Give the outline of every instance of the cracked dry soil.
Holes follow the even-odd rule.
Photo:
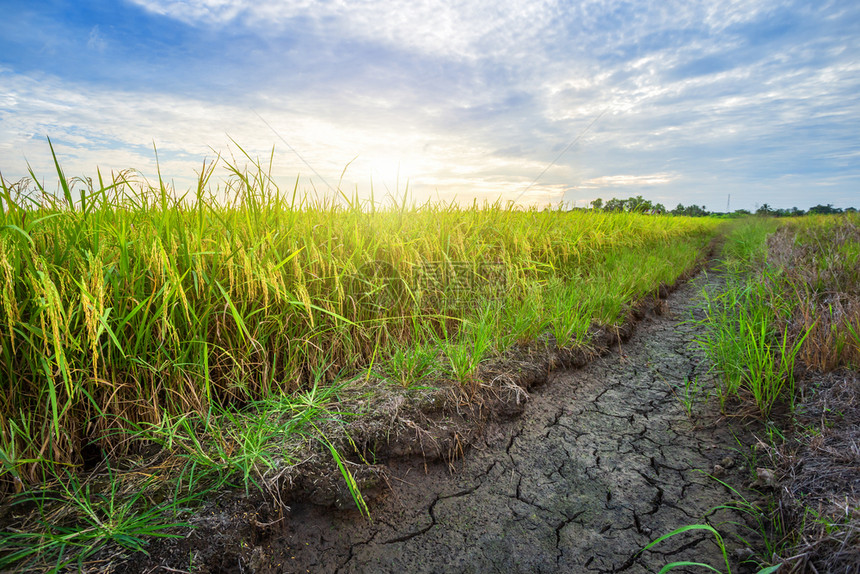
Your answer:
[[[701,523],[710,510],[736,496],[709,475],[717,464],[732,467],[720,478],[738,489],[750,473],[737,453],[750,442],[750,432],[720,416],[716,396],[704,397],[714,385],[703,353],[692,341],[701,327],[688,319],[704,316],[699,294],[705,284],[714,289],[714,279],[700,274],[670,295],[661,315],[647,314],[629,340],[581,368],[552,373],[545,385],[533,391],[522,417],[488,425],[481,441],[450,467],[444,463],[425,463],[417,458],[389,462],[389,490],[371,503],[371,522],[354,511],[324,508],[302,501],[290,501],[290,510],[278,524],[259,529],[241,550],[224,547],[217,565],[210,563],[210,571],[259,572],[518,572],[656,572],[668,562],[690,559],[721,567],[723,559],[712,535],[700,530],[673,537],[645,553],[638,552],[657,537],[685,525]],[[703,387],[690,419],[678,395],[686,380],[698,380]],[[709,519],[723,534],[739,527],[720,522],[743,522],[743,517],[723,509]],[[729,551],[739,548],[728,536]]]

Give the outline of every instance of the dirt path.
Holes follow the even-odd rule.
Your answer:
[[[702,313],[697,296],[707,278],[701,275],[669,296],[667,314],[646,316],[629,342],[583,368],[555,373],[546,385],[534,392],[522,418],[487,429],[483,446],[473,448],[451,473],[443,463],[423,468],[419,461],[403,461],[391,467],[391,491],[372,505],[372,524],[350,511],[336,511],[294,502],[283,526],[261,536],[252,552],[236,557],[245,571],[272,572],[655,572],[668,562],[679,560],[703,561],[719,567],[723,559],[712,537],[703,532],[685,534],[663,542],[654,552],[636,553],[653,539],[678,527],[700,522],[708,510],[733,498],[726,488],[699,471],[713,472],[715,464],[737,462],[723,479],[738,485],[748,480],[748,471],[738,456],[738,445],[732,433],[740,432],[719,419],[714,396],[693,406],[694,425],[677,394],[687,380],[697,380],[705,389],[713,388],[702,353],[691,344],[699,326],[685,321]]]
[[[186,571],[201,572],[426,573],[656,572],[669,561],[694,560],[720,567],[724,560],[712,536],[702,530],[670,538],[649,552],[639,553],[650,541],[681,526],[700,523],[711,508],[728,502],[736,496],[709,475],[717,464],[727,468],[720,478],[738,489],[750,481],[749,470],[741,455],[752,440],[748,430],[730,424],[719,414],[717,397],[705,398],[713,384],[704,355],[692,341],[701,327],[688,319],[702,317],[701,288],[720,289],[720,276],[701,274],[668,296],[660,314],[647,314],[628,341],[582,368],[552,373],[547,383],[533,391],[523,414],[514,420],[488,425],[481,438],[453,467],[441,462],[427,463],[417,457],[389,463],[389,488],[370,503],[372,523],[353,510],[336,510],[293,499],[285,516],[277,521],[250,500],[214,501],[196,516],[197,528],[185,539],[160,542],[146,560],[127,563],[119,571]],[[686,380],[698,381],[701,388],[689,417],[681,398]],[[722,523],[728,520],[743,523],[742,515],[722,510],[709,521],[725,534],[737,527]],[[738,542],[729,541],[729,552],[738,549]]]

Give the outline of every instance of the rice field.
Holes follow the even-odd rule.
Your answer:
[[[333,458],[359,510],[368,511],[343,450],[345,420],[373,413],[341,412],[340,394],[445,388],[467,406],[484,383],[482,367],[528,349],[588,349],[595,332],[624,324],[634,304],[695,267],[722,224],[715,219],[582,210],[524,208],[510,203],[416,203],[408,195],[361,199],[357,193],[325,197],[293,187],[280,189],[267,166],[249,158],[246,166],[220,161],[202,166],[196,188],[183,193],[129,171],[94,178],[67,178],[55,155],[55,187],[45,185],[35,173],[17,182],[0,182],[0,499],[36,504],[37,510],[0,547],[0,567],[81,561],[110,541],[135,551],[149,538],[166,534],[181,509],[223,483],[263,489],[299,462],[297,452],[321,452]],[[85,472],[97,467],[103,470],[89,479]]]
[[[153,184],[128,171],[106,179],[67,178],[57,161],[57,191],[45,189],[36,176],[14,183],[3,180],[0,231],[0,480],[17,489],[38,479],[42,462],[81,465],[83,447],[97,443],[105,452],[122,453],[123,432],[163,423],[167,417],[198,413],[299,393],[360,372],[409,386],[431,372],[467,388],[482,361],[538,339],[559,346],[587,345],[590,326],[620,323],[631,303],[693,266],[719,225],[712,219],[551,209],[525,209],[502,202],[466,205],[408,202],[405,196],[363,201],[356,195],[320,198],[297,189],[279,189],[265,166],[252,161],[250,169],[227,163],[204,165],[196,188],[178,195],[162,181]],[[217,168],[227,171],[220,184],[209,185]]]

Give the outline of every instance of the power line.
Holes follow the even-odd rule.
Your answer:
[[[525,193],[529,191],[546,172],[574,145],[581,139],[602,116],[610,109],[607,107],[590,122],[586,128],[581,131],[556,157],[531,183],[525,190],[518,195],[514,201],[515,204]]]
[[[311,165],[302,155],[287,142],[283,136],[278,132],[255,110],[251,109],[257,116],[287,147],[291,151],[326,185],[332,192],[337,193],[337,192]]]

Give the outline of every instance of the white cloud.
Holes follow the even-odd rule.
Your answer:
[[[291,25],[316,28],[321,37],[331,36],[356,39],[424,53],[466,58],[492,59],[519,56],[527,66],[543,55],[527,48],[560,40],[566,43],[580,33],[586,42],[595,42],[595,32],[606,41],[601,48],[611,50],[614,44],[634,44],[639,37],[668,28],[678,30],[695,26],[716,34],[729,27],[753,21],[784,3],[777,0],[676,0],[630,3],[617,0],[538,0],[503,2],[484,0],[453,2],[445,0],[288,0],[261,2],[257,0],[130,0],[144,9],[191,25],[220,27],[242,24],[260,34],[276,34]]]
[[[620,175],[602,176],[584,181],[579,187],[588,188],[597,188],[627,186],[659,185],[669,183],[677,179],[679,174],[666,173],[654,173],[656,174],[638,175]]]
[[[321,36],[333,34],[415,51],[461,57],[487,57],[495,53],[508,52],[508,47],[538,37],[542,29],[550,23],[558,10],[551,1],[507,2],[483,1],[455,3],[440,0],[334,1],[312,1],[262,2],[252,0],[131,0],[145,9],[195,26],[227,26],[238,21],[265,34],[275,32],[299,19],[302,26],[310,25],[324,32]]]
[[[401,123],[365,119],[365,125],[341,124],[339,117],[322,114],[317,102],[292,99],[288,111],[271,103],[257,110],[279,135],[272,133],[250,108],[158,93],[142,93],[91,87],[48,76],[29,78],[6,71],[0,74],[7,91],[0,99],[0,149],[6,149],[2,168],[5,179],[16,179],[26,175],[25,157],[38,175],[51,179],[54,171],[45,136],[51,137],[66,175],[94,175],[97,165],[103,172],[134,168],[153,181],[157,176],[153,142],[158,148],[161,172],[181,191],[191,187],[204,157],[214,158],[215,151],[243,166],[248,161],[230,141],[230,137],[252,157],[267,160],[273,144],[278,151],[275,156],[275,174],[286,187],[301,173],[304,187],[326,191],[326,185],[280,141],[281,136],[333,187],[343,178],[343,188],[367,196],[373,183],[377,197],[409,186],[418,198],[432,197],[439,189],[444,196],[468,200],[471,196],[494,198],[525,187],[528,178],[544,167],[541,163],[494,156],[491,142],[456,137],[430,125],[404,131]],[[525,200],[558,193],[542,192],[537,188]]]
[[[107,48],[107,43],[100,31],[98,25],[94,25],[91,29],[88,37],[87,44],[88,49],[98,52],[104,52]]]
[[[199,96],[102,86],[48,76],[24,76],[0,68],[0,142],[5,176],[22,151],[40,170],[52,171],[43,135],[53,135],[69,173],[92,172],[96,163],[153,172],[152,139],[162,153],[162,170],[183,187],[212,147],[227,152],[230,135],[253,156],[265,156],[276,143],[275,169],[288,181],[311,172],[253,113],[254,108],[333,186],[350,160],[343,187],[367,190],[372,178],[376,193],[406,186],[425,196],[503,198],[521,197],[524,203],[580,198],[585,189],[618,190],[621,194],[670,193],[701,203],[696,190],[738,189],[802,170],[852,169],[858,148],[860,66],[855,55],[860,45],[853,35],[826,37],[839,2],[815,10],[783,0],[640,1],[605,0],[453,3],[436,0],[258,2],[254,0],[131,0],[148,11],[227,38],[234,32],[252,58],[225,40],[223,53],[210,54],[220,64],[188,78],[186,85],[200,85]],[[606,114],[529,189],[531,182],[595,117]],[[819,24],[781,39],[780,17],[787,15],[786,31],[820,17]],[[88,47],[108,51],[104,33],[96,26],[90,30]],[[157,63],[186,72],[178,50]],[[818,172],[816,181],[847,181]],[[773,194],[758,201],[778,203]]]

